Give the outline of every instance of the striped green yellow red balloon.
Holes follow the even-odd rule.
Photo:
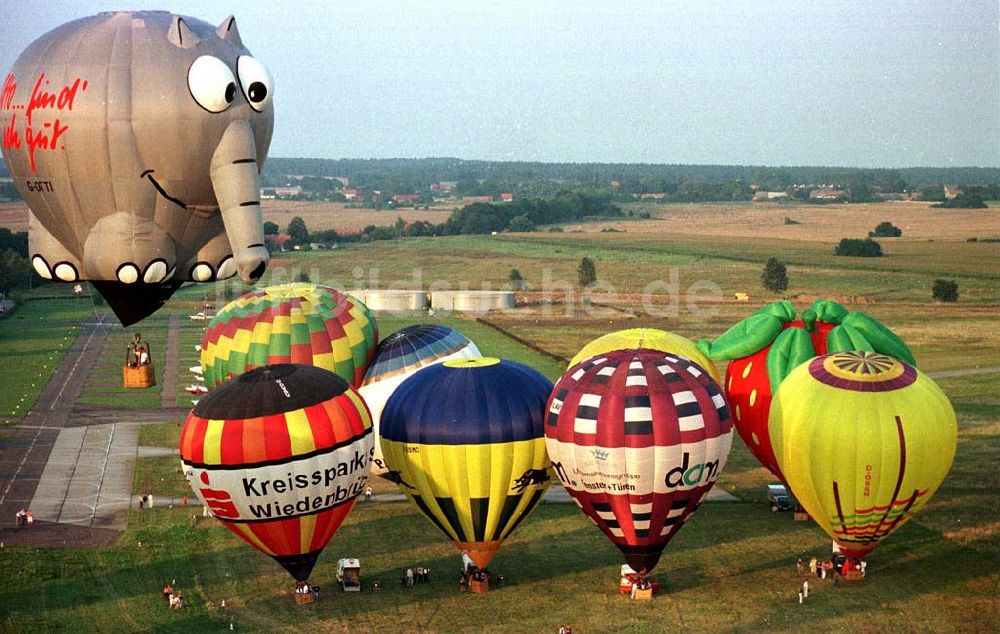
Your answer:
[[[278,363],[296,363],[316,366],[334,372],[354,387],[359,386],[374,354],[378,337],[377,324],[371,311],[359,300],[330,287],[305,283],[295,283],[257,289],[240,297],[226,305],[210,322],[201,342],[201,362],[206,386],[215,387],[253,368]]]

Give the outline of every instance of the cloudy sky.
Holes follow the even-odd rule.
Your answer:
[[[217,24],[234,13],[244,42],[275,76],[276,128],[270,155],[343,158],[454,156],[468,159],[597,162],[862,166],[1000,166],[1000,44],[997,0],[787,0],[521,1],[257,1],[161,0],[155,4],[125,0],[6,0],[0,21],[0,68],[9,69],[28,42],[64,22],[107,10],[164,9]]]

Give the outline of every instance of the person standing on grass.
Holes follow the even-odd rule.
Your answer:
[[[173,593],[173,588],[168,582],[164,587],[162,591],[164,599],[169,606],[171,597]]]
[[[808,597],[809,589],[809,584],[808,579],[807,579],[803,581],[802,588],[803,597],[807,598]]]

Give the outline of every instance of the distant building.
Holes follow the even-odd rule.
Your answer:
[[[457,181],[442,181],[431,184],[431,190],[437,192],[448,192],[452,191],[457,184]]]
[[[653,193],[641,193],[639,196],[641,200],[663,200],[666,196],[666,192],[655,192]]]
[[[397,204],[402,205],[411,205],[416,203],[420,195],[414,194],[395,194],[391,200]]]
[[[765,191],[759,190],[754,193],[753,201],[762,201],[786,198],[788,197],[788,193],[783,191]]]
[[[275,187],[274,190],[276,198],[288,198],[302,194],[302,186],[293,186],[291,187]]]
[[[346,200],[350,201],[359,200],[363,200],[364,196],[363,196],[358,188],[344,187],[338,191],[344,196]]]
[[[843,199],[847,197],[847,193],[845,191],[830,187],[824,187],[811,190],[809,194],[810,199],[830,200]]]
[[[466,205],[476,203],[488,203],[493,201],[493,197],[488,195],[483,196],[463,196],[461,199],[461,203]]]
[[[509,202],[513,201],[514,197],[513,193],[511,192],[502,192],[500,195],[500,200],[504,202]]]
[[[260,198],[264,199],[287,198],[300,195],[303,192],[301,186],[293,186],[289,187],[279,187],[261,188],[259,191]]]
[[[280,250],[284,250],[285,243],[290,239],[290,235],[282,233],[277,234],[267,234],[264,236],[266,244],[271,246],[275,249]]]
[[[618,180],[611,180],[609,184],[611,188],[615,189],[619,189],[621,186],[621,182]]]

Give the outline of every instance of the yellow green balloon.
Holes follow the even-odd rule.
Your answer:
[[[632,328],[609,333],[598,338],[585,345],[571,360],[568,367],[572,367],[585,359],[615,350],[643,348],[665,352],[686,358],[708,371],[715,380],[721,384],[721,379],[713,362],[700,352],[692,341],[678,335],[663,330],[652,328]]]
[[[956,450],[957,428],[955,413],[948,399],[935,382],[912,366],[888,356],[870,352],[850,351],[820,356],[800,365],[781,383],[772,402],[769,418],[769,431],[779,465],[797,499],[847,556],[860,560],[874,549],[878,543],[914,516],[935,493],[950,468]]]

